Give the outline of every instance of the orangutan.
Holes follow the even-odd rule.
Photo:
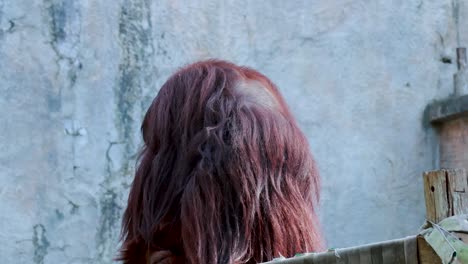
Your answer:
[[[172,75],[162,87],[146,113],[141,128],[144,145],[141,152],[123,219],[122,234],[123,243],[120,252],[120,258],[125,264],[158,263],[256,263],[270,260],[279,256],[292,256],[297,253],[321,250],[323,246],[316,211],[319,194],[319,176],[305,136],[301,131],[276,86],[265,76],[253,69],[218,60],[209,60],[195,63],[182,68]]]

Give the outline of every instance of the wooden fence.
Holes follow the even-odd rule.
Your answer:
[[[284,264],[329,264],[333,263],[352,264],[362,263],[381,264],[400,263],[404,264],[435,263],[468,263],[468,174],[462,169],[445,169],[423,173],[426,210],[426,223],[424,227],[418,234],[401,239],[387,241],[354,247],[338,249],[331,249],[327,252],[299,254],[295,257],[287,259],[283,258],[274,260],[267,263]]]

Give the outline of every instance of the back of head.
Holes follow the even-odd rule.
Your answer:
[[[300,130],[277,89],[268,78],[254,70],[222,61],[210,60],[200,62],[184,67],[174,74],[163,86],[147,112],[142,125],[144,144],[123,221],[123,244],[121,252],[124,263],[144,263],[152,252],[170,252],[173,259],[191,263],[250,263],[267,261],[279,256],[290,256],[296,253],[320,249],[322,245],[318,230],[315,208],[318,197],[318,175],[306,139]]]

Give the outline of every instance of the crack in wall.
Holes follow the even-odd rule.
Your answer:
[[[99,202],[100,204],[100,215],[101,213],[100,225],[97,232],[98,259],[103,260],[107,259],[106,253],[113,255],[115,248],[111,246],[115,244],[112,243],[115,242],[116,234],[119,234],[118,230],[114,230],[119,226],[121,214],[120,213],[122,209],[118,202],[118,191],[114,189],[106,189],[104,193],[101,197]]]
[[[78,72],[82,69],[82,65],[79,59],[79,48],[81,33],[81,11],[76,1],[70,0],[44,0],[43,12],[43,16],[48,26],[49,38],[48,42],[56,57],[55,62],[57,69],[55,77],[58,82],[48,96],[47,100],[50,112],[58,112],[62,111],[62,104],[64,100],[68,100],[73,107],[67,112],[62,112],[64,117],[74,122],[75,108],[75,96],[73,91],[78,77]],[[73,165],[72,174],[76,178],[76,151],[76,141],[75,137],[81,135],[80,131],[70,133],[66,130],[66,134],[72,136],[72,161]],[[63,94],[64,88],[67,94]]]
[[[33,261],[37,264],[43,264],[45,256],[47,255],[50,244],[46,236],[46,230],[43,224],[38,224],[33,227],[33,237],[32,239],[34,251]]]
[[[78,47],[80,43],[81,29],[81,12],[76,3],[72,0],[57,1],[51,0],[45,0],[45,14],[49,27],[49,33],[51,38],[49,43],[56,56],[56,62],[58,70],[55,76],[59,79],[62,67],[61,62],[65,61],[67,65],[68,69],[66,77],[69,81],[68,88],[73,88],[76,82],[78,72],[83,67],[79,61]]]
[[[105,181],[113,180],[112,179],[113,174],[112,169],[112,165],[114,165],[114,163],[113,161],[110,153],[113,146],[117,145],[121,145],[125,143],[124,142],[120,142],[111,141],[108,145],[105,156],[106,158],[106,169],[107,175],[105,179]],[[121,173],[125,174],[128,172],[124,171]],[[106,184],[110,184],[110,182],[105,182]]]
[[[123,0],[119,14],[119,45],[121,49],[121,58],[118,70],[118,78],[114,90],[116,105],[116,117],[115,122],[118,133],[118,140],[110,141],[106,153],[106,176],[101,185],[103,189],[100,198],[100,210],[101,216],[96,239],[98,251],[98,260],[103,261],[115,255],[116,243],[118,238],[122,208],[121,201],[124,194],[115,186],[125,187],[125,181],[133,172],[132,168],[136,156],[138,139],[136,135],[140,128],[138,122],[141,116],[141,103],[144,88],[152,85],[153,77],[153,66],[152,59],[155,53],[153,43],[150,4],[150,0]],[[122,153],[123,164],[118,164],[118,169],[113,167],[117,164],[112,158],[111,151],[114,146],[119,146],[119,150],[113,150]]]
[[[79,210],[80,206],[72,201],[67,199],[68,203],[69,204],[71,208],[70,209],[70,214],[72,215],[77,214],[78,210]]]
[[[48,110],[54,122],[63,122],[66,126],[69,121],[72,125],[72,130],[68,130],[65,126],[65,135],[71,136],[70,142],[71,160],[72,165],[71,170],[63,173],[69,173],[76,177],[76,143],[77,145],[76,137],[86,134],[86,131],[82,129],[75,129],[76,95],[74,89],[78,76],[82,66],[79,60],[79,50],[81,31],[81,7],[78,2],[71,0],[43,0],[40,12],[45,26],[44,37],[52,55],[52,66],[56,68],[52,70],[51,86],[47,88],[47,93],[46,97]],[[46,225],[50,232],[56,232],[56,228],[48,223],[34,226],[34,234],[33,238],[34,252],[34,264],[44,263],[44,259],[48,252],[60,248],[59,241],[50,242],[46,236]],[[66,217],[64,212],[57,209],[47,213],[52,215],[61,221]],[[71,208],[70,213],[75,215],[80,207],[76,204],[67,200]],[[10,26],[12,31],[17,27],[15,20],[11,20]],[[64,104],[71,107],[62,107]]]
[[[0,26],[3,25],[3,10],[4,4],[3,0],[0,0]],[[2,44],[2,42],[1,42],[3,38],[5,33],[4,32],[5,30],[4,29],[0,27],[0,44]]]
[[[457,46],[460,46],[460,36],[459,21],[460,7],[459,0],[452,0],[452,14],[455,24],[456,36],[456,40]]]
[[[132,132],[135,128],[134,120],[133,116],[135,111],[134,106],[140,101],[142,94],[142,87],[150,84],[152,72],[146,71],[152,68],[151,58],[154,56],[154,49],[152,37],[152,31],[149,1],[147,0],[133,1],[125,0],[122,6],[119,18],[119,32],[120,44],[122,51],[122,59],[119,68],[119,75],[118,86],[116,90],[118,113],[118,126],[120,130],[121,138],[126,139],[127,141],[125,150],[128,154],[136,149],[133,142],[127,140],[134,138]]]

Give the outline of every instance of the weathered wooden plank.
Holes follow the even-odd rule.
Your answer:
[[[457,232],[453,232],[454,235],[457,236],[460,240],[466,244],[468,244],[468,233]]]
[[[418,262],[418,254],[417,238],[415,239],[406,239],[403,244],[404,244],[404,254],[406,263],[414,263]],[[414,256],[417,256],[415,260],[415,258]],[[410,261],[407,260],[412,260],[412,262]]]
[[[468,181],[466,172],[462,169],[443,169],[424,173],[424,188],[426,207],[426,219],[435,223],[439,222],[445,218],[455,215],[468,213]]]
[[[441,260],[437,255],[430,245],[428,244],[424,238],[424,237],[419,236],[417,237],[418,257],[418,262],[421,264],[442,264]]]
[[[455,169],[453,170],[446,170],[447,184],[448,184],[449,204],[450,216],[464,214],[468,214],[468,178],[464,169]]]
[[[449,204],[447,192],[447,187],[445,171],[443,170],[436,171],[424,172],[424,189],[426,208],[426,219],[433,222],[437,223],[448,216],[449,208],[448,206]]]
[[[335,249],[327,252],[305,254],[292,258],[272,261],[266,263],[277,264],[341,264],[361,264],[365,263],[374,264],[385,264],[389,263],[394,264],[419,264],[418,260],[417,241],[416,243],[417,236],[411,236],[405,238],[358,246],[356,247]]]
[[[442,123],[439,129],[440,147],[440,168],[462,168],[468,171],[468,112],[466,115],[455,119],[456,120],[447,121]],[[468,105],[468,99],[466,103]]]
[[[452,97],[442,101],[437,101],[427,106],[425,112],[425,119],[434,124],[439,124],[445,122],[449,120],[453,120],[468,115],[468,95],[462,95],[464,96]]]

